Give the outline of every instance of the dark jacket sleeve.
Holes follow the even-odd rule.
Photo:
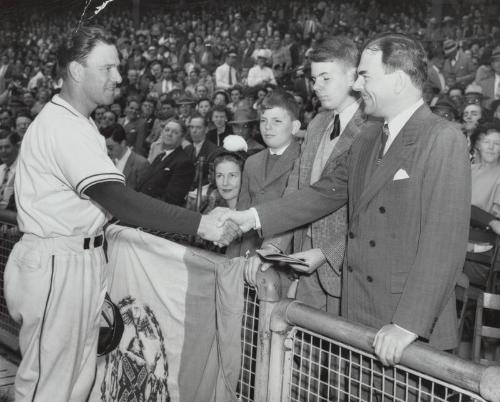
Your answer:
[[[86,189],[85,194],[100,205],[115,217],[121,221],[132,225],[160,231],[192,235],[196,235],[201,219],[201,214],[176,206],[155,199],[126,187],[122,183],[116,182],[102,182],[93,185]]]
[[[193,164],[186,158],[177,164],[165,190],[163,198],[166,202],[176,205],[183,205],[185,202],[185,198],[189,190],[193,183],[195,173]]]

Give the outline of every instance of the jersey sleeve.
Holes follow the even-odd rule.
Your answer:
[[[124,175],[116,168],[106,151],[105,140],[92,125],[84,121],[76,121],[72,129],[65,132],[59,129],[55,137],[55,142],[53,145],[55,162],[72,189],[77,192],[81,198],[88,198],[84,193],[86,189],[95,184],[110,181],[115,181],[125,183]]]

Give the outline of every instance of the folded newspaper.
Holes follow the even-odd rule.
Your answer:
[[[308,263],[301,259],[296,258],[292,256],[284,254],[280,252],[272,250],[266,249],[260,249],[255,252],[263,259],[268,262],[286,264],[294,264],[299,265],[304,267],[308,267],[309,265]]]

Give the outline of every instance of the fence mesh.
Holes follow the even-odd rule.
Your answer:
[[[12,335],[13,338],[17,338],[19,331],[19,325],[13,321],[9,314],[4,296],[4,275],[5,267],[7,263],[8,257],[14,245],[20,239],[20,233],[17,229],[17,226],[6,224],[0,224],[0,328],[9,335]]]
[[[285,382],[284,388],[287,401],[315,402],[325,401],[380,402],[384,401],[403,402],[415,401],[422,402],[452,402],[485,401],[477,395],[401,366],[391,368],[383,367],[374,356],[344,344],[303,329],[294,328],[287,340],[287,369],[284,374]]]
[[[245,283],[244,292],[244,308],[241,339],[242,339],[242,358],[240,376],[237,390],[237,394],[240,400],[244,402],[250,402],[254,400],[256,363],[257,351],[258,329],[259,306],[256,289]]]

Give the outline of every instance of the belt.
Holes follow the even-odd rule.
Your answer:
[[[97,248],[103,246],[104,242],[104,236],[105,235],[101,234],[100,235],[93,237],[87,237],[83,239],[83,249],[87,250],[88,249],[90,248],[91,244],[93,244],[93,248]]]

